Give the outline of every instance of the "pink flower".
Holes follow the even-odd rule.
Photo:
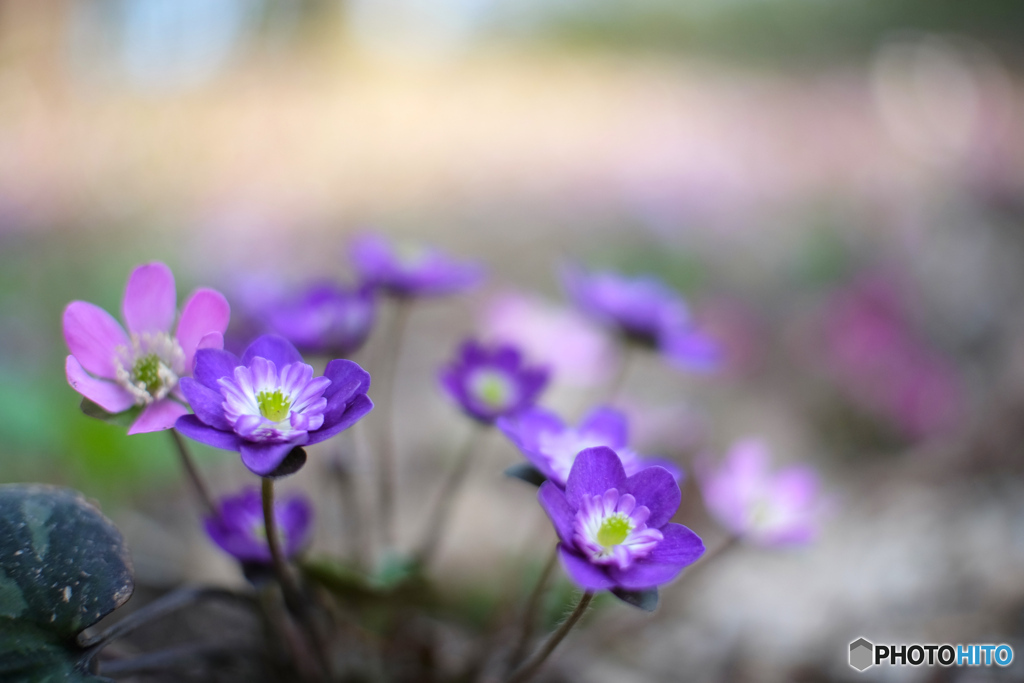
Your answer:
[[[135,267],[128,280],[121,306],[128,332],[106,311],[88,302],[72,301],[63,313],[64,336],[71,353],[66,360],[66,376],[71,387],[109,413],[120,413],[137,407],[142,410],[129,429],[129,435],[173,428],[177,418],[188,413],[179,385],[180,377],[192,375],[194,353],[200,348],[221,348],[230,313],[228,302],[219,292],[203,288],[196,290],[186,302],[173,333],[177,301],[173,273],[164,263],[156,262]]]

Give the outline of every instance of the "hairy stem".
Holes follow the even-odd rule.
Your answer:
[[[384,360],[378,371],[382,401],[378,406],[379,440],[378,444],[379,474],[379,511],[381,528],[386,546],[394,545],[395,537],[395,448],[393,422],[393,414],[395,398],[395,381],[397,374],[397,368],[401,355],[403,337],[411,309],[411,304],[407,299],[398,298],[396,303],[389,333],[385,338],[386,348],[382,353]]]
[[[557,562],[558,553],[557,544],[550,554],[541,572],[528,600],[523,616],[523,620],[519,640],[509,660],[510,667],[517,666],[522,660],[526,653],[529,643],[532,638],[537,618],[537,613],[549,578]]]
[[[217,518],[218,514],[208,489],[199,474],[198,470],[183,438],[175,429],[168,430],[172,438],[187,476],[197,497],[204,508],[208,516]]]
[[[282,549],[274,511],[274,481],[268,477],[262,477],[262,507],[266,536],[271,555],[274,572],[278,582],[281,586],[286,606],[297,618],[310,641],[309,645],[316,654],[325,675],[329,675],[331,669],[325,645],[303,598],[301,590],[295,575],[291,572]]]
[[[464,480],[469,468],[473,453],[477,451],[481,438],[486,432],[482,425],[475,423],[472,430],[465,441],[454,465],[436,496],[434,507],[428,519],[423,538],[414,556],[421,567],[429,564],[440,544],[452,510],[458,491]]]
[[[581,618],[587,609],[593,597],[593,592],[588,591],[583,593],[578,603],[573,611],[569,616],[548,639],[537,653],[536,653],[507,679],[505,683],[523,683],[531,678],[541,667],[556,648]]]

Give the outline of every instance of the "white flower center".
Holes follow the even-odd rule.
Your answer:
[[[164,398],[176,388],[180,377],[184,373],[185,355],[178,341],[167,333],[150,333],[136,334],[132,333],[130,347],[120,346],[116,349],[114,361],[117,382],[133,395],[137,405],[148,405],[153,402]]]

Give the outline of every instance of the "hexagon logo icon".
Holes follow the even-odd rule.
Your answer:
[[[873,665],[873,644],[862,637],[850,643],[849,660],[850,666],[857,670],[862,672]]]

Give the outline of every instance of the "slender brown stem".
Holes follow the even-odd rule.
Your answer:
[[[422,541],[415,554],[417,562],[422,566],[428,565],[437,550],[443,537],[458,490],[465,478],[473,453],[477,451],[480,440],[486,431],[482,424],[476,423],[464,443],[455,463],[437,496],[432,513],[429,517]]]
[[[402,342],[412,306],[408,300],[400,298],[396,300],[390,333],[384,339],[388,345],[384,354],[384,362],[378,370],[380,381],[382,402],[377,407],[380,433],[379,444],[379,504],[380,524],[386,545],[393,545],[395,538],[395,448],[393,422],[393,416],[395,397],[395,383],[402,347]]]
[[[331,669],[325,645],[303,599],[301,589],[294,575],[290,570],[281,546],[279,534],[274,513],[274,480],[265,476],[262,480],[262,507],[266,537],[271,555],[274,572],[281,587],[287,609],[295,614],[310,641],[309,646],[316,654],[325,675],[329,675]]]
[[[555,649],[585,613],[593,597],[593,592],[584,592],[574,610],[569,616],[548,639],[537,653],[536,653],[507,679],[505,683],[523,683],[531,678],[541,667]]]
[[[202,479],[184,440],[175,429],[168,430],[174,442],[187,476],[198,499],[209,517],[216,517],[218,513],[208,489]]]
[[[549,578],[557,562],[558,554],[558,546],[556,545],[545,563],[527,603],[524,613],[520,636],[517,644],[509,660],[509,667],[517,666],[522,660],[526,653],[529,643],[532,638],[537,618],[537,613]]]

